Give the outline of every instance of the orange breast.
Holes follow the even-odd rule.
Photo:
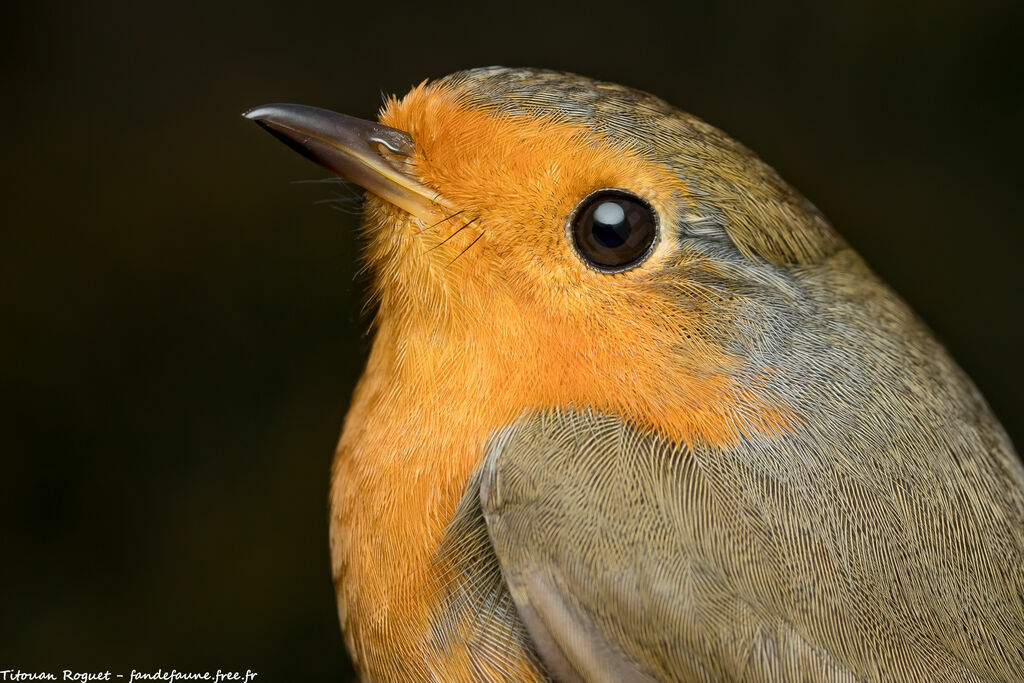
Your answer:
[[[531,408],[588,406],[622,415],[641,426],[686,443],[728,443],[740,438],[742,430],[777,431],[786,427],[785,415],[754,392],[736,387],[726,372],[733,361],[706,348],[699,374],[668,350],[674,339],[639,320],[636,325],[597,330],[587,327],[601,322],[549,317],[533,310],[527,325],[522,308],[492,296],[471,322],[446,331],[397,325],[383,315],[367,368],[356,391],[337,452],[332,479],[331,514],[332,558],[341,620],[349,649],[363,673],[378,680],[423,679],[435,665],[444,668],[443,680],[475,680],[465,661],[430,662],[422,653],[432,614],[440,606],[431,590],[430,561],[470,475],[482,457],[488,435]],[[650,300],[651,320],[659,319],[658,300]]]
[[[366,372],[357,389],[336,455],[332,481],[331,512],[332,555],[339,609],[348,647],[362,673],[376,680],[425,680],[468,681],[478,680],[465,653],[454,647],[443,659],[423,656],[433,612],[440,607],[432,588],[436,583],[431,560],[469,476],[482,455],[485,440],[495,425],[512,421],[516,413],[510,405],[481,410],[489,402],[470,378],[444,373],[435,382],[410,384],[395,372],[394,358],[385,340],[378,338]],[[524,659],[520,680],[531,680],[529,663]]]

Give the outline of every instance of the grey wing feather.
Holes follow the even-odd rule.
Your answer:
[[[483,515],[504,579],[539,656],[556,679],[599,681],[840,681],[895,680],[950,681],[1024,680],[1024,568],[1019,507],[985,500],[987,513],[961,517],[956,525],[934,517],[936,491],[823,473],[812,492],[741,464],[747,459],[720,449],[691,450],[638,430],[614,417],[554,410],[522,421],[498,433],[492,440],[477,478]],[[949,605],[950,586],[962,603]]]
[[[531,642],[502,576],[500,565],[491,545],[481,507],[479,489],[482,470],[478,469],[471,478],[433,559],[436,584],[432,588],[439,606],[422,654],[426,661],[443,662],[452,658],[453,653],[464,652],[477,681],[513,683],[525,680],[545,681],[549,678]]]

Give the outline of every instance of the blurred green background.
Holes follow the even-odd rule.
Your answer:
[[[254,669],[263,681],[341,681],[349,670],[336,619],[327,550],[326,503],[329,464],[346,406],[369,345],[354,230],[358,217],[316,203],[346,192],[333,184],[292,184],[327,175],[239,117],[243,109],[266,102],[290,100],[372,118],[384,93],[401,92],[425,78],[480,65],[540,66],[573,71],[649,90],[721,127],[755,150],[822,209],[877,270],[927,319],[983,390],[1018,445],[1024,443],[1021,295],[1024,131],[1024,14],[1021,3],[816,3],[763,6],[751,2],[578,5],[528,0],[497,6],[425,3],[413,8],[362,2],[137,3],[7,3],[0,12],[3,238],[0,253],[0,449],[1,455],[0,669]]]

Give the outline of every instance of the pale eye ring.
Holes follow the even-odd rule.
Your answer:
[[[653,250],[658,234],[658,215],[647,201],[628,191],[615,188],[603,188],[590,193],[578,203],[569,218],[567,226],[571,244],[578,255],[589,267],[600,272],[613,273],[621,272],[637,266],[647,259]]]

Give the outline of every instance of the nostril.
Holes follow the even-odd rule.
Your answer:
[[[389,128],[379,125],[370,137],[370,141],[381,156],[387,157],[384,151],[390,152],[391,154],[403,156],[412,156],[415,151],[415,144],[411,136],[403,131]]]
[[[379,135],[375,134],[369,140],[370,146],[379,157],[395,170],[405,175],[412,177],[412,158],[415,152],[415,145],[411,137],[400,131],[386,131],[385,134]],[[395,133],[399,135],[391,135],[386,133]]]

